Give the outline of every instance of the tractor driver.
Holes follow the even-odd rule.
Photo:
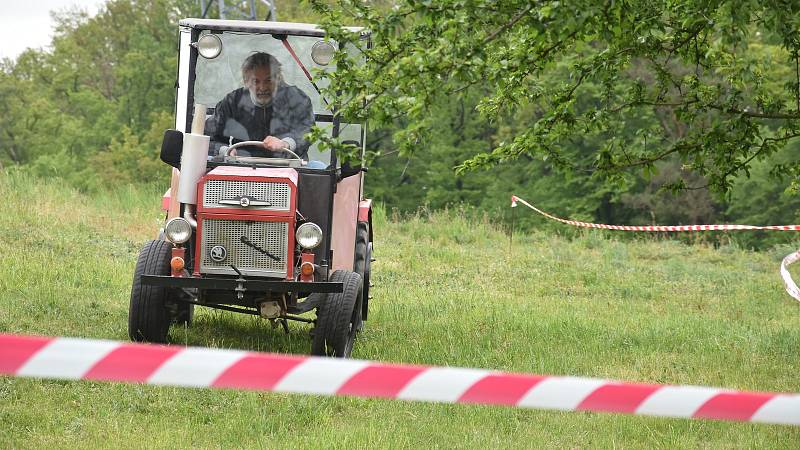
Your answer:
[[[220,146],[247,140],[264,142],[264,148],[256,147],[248,147],[231,150],[231,156],[251,156],[288,157],[289,153],[281,151],[287,149],[292,151],[302,158],[306,155],[309,145],[304,136],[309,131],[315,120],[311,100],[301,89],[287,84],[282,80],[280,64],[277,59],[268,53],[258,52],[252,54],[245,59],[241,67],[242,77],[244,86],[229,93],[217,104],[214,115],[208,118],[205,125],[205,134],[210,136],[213,141],[209,151],[212,157],[220,153]]]

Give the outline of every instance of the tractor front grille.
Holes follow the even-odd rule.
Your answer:
[[[287,274],[287,266],[289,222],[277,222],[237,220],[202,218],[201,223],[200,273],[237,274],[230,266],[235,265],[242,273],[248,275],[286,278]],[[220,260],[212,259],[212,252],[218,259],[224,252],[224,258]],[[273,260],[259,248],[278,258]],[[251,246],[243,242],[242,237],[251,243]]]
[[[203,194],[203,208],[233,208],[251,210],[286,211],[290,210],[290,202],[291,192],[289,184],[278,182],[258,182],[250,181],[218,180],[212,179],[205,182]],[[246,208],[238,205],[218,203],[222,200],[231,200],[242,196],[246,196],[256,200],[267,202],[268,206],[259,206],[251,205]]]

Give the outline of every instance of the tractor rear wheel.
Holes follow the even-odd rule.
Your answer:
[[[357,226],[354,266],[354,271],[362,277],[363,284],[362,293],[362,303],[356,306],[361,312],[356,324],[358,332],[363,331],[364,325],[363,321],[368,319],[368,309],[372,253],[372,242],[369,241],[369,229],[370,225],[369,222],[359,222]]]
[[[328,293],[317,307],[317,320],[313,334],[311,351],[313,355],[322,356],[329,356],[345,358],[350,357],[352,350],[357,330],[357,318],[362,312],[355,307],[360,303],[362,292],[362,281],[360,275],[354,272],[342,270],[337,270],[330,276],[330,281],[343,283],[343,293]]]

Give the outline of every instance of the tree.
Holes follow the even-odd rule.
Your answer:
[[[5,61],[0,67],[0,107],[5,113],[0,119],[0,158],[16,164],[29,164],[37,174],[63,177],[79,187],[88,189],[103,184],[113,184],[128,180],[147,181],[166,178],[169,172],[156,165],[161,133],[169,125],[174,105],[174,88],[177,59],[177,21],[197,9],[196,1],[188,0],[109,0],[93,18],[77,8],[54,14],[56,26],[50,50],[27,50],[14,61]]]
[[[476,108],[488,119],[501,124],[522,107],[534,112],[529,122],[508,140],[496,142],[491,151],[478,151],[458,164],[459,171],[495,165],[524,156],[546,160],[562,169],[593,172],[615,181],[630,179],[630,169],[641,169],[647,176],[655,173],[659,161],[677,159],[682,169],[695,177],[680,177],[670,186],[675,189],[702,187],[686,185],[685,179],[697,179],[720,192],[728,192],[737,176],[747,176],[754,162],[763,161],[800,136],[800,3],[789,0],[636,0],[618,1],[568,0],[564,1],[480,0],[403,1],[390,5],[352,0],[338,2],[336,8],[321,0],[310,0],[314,8],[324,16],[323,26],[338,41],[359,45],[368,58],[368,65],[357,66],[343,54],[336,56],[337,72],[330,77],[329,93],[342,115],[367,116],[389,124],[402,116],[405,127],[395,135],[404,154],[412,154],[416,144],[429,139],[432,107],[446,98],[477,89],[489,92]],[[340,28],[343,23],[357,23],[371,30],[375,45],[370,49],[358,41],[356,34]],[[596,144],[589,154],[577,155],[573,149],[585,142]],[[655,119],[630,133],[630,124],[648,115]],[[782,166],[798,182],[798,160]]]

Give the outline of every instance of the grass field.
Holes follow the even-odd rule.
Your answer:
[[[514,247],[490,220],[471,220],[457,211],[424,214],[399,221],[377,213],[373,302],[367,327],[356,343],[353,357],[384,361],[487,368],[530,373],[599,377],[644,382],[708,385],[749,390],[800,392],[800,306],[785,294],[777,271],[781,257],[795,248],[785,247],[761,253],[660,240],[621,242],[612,233],[589,232],[573,239],[539,233],[514,237]],[[566,413],[464,405],[452,405],[95,383],[5,378],[0,378],[0,448],[295,448],[477,448],[800,448],[800,430],[791,427],[666,419],[590,413]],[[124,188],[98,196],[83,196],[55,182],[44,182],[16,173],[0,173],[0,332],[127,340],[127,312],[132,272],[139,246],[156,234],[161,222],[160,189]],[[172,330],[172,342],[190,345],[307,354],[310,344],[307,326],[295,325],[287,335],[258,318],[200,308],[193,328]]]

